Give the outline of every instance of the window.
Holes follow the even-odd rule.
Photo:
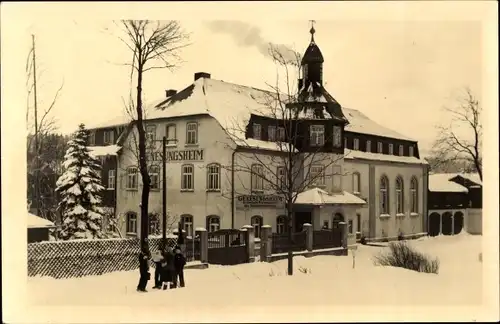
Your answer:
[[[181,223],[182,229],[186,232],[186,236],[193,236],[193,216],[189,215],[182,215],[181,218]]]
[[[349,229],[348,227],[349,234],[352,234],[353,232],[353,222],[352,220],[348,220],[348,225]]]
[[[135,167],[129,167],[127,170],[127,184],[126,188],[129,189],[137,189],[138,185],[137,180],[137,168]]]
[[[404,185],[403,180],[399,175],[396,179],[396,213],[399,214],[403,214],[404,212]]]
[[[260,238],[261,232],[261,228],[263,224],[263,218],[260,216],[253,216],[251,219],[251,225],[253,226],[254,230],[254,234],[255,238]]]
[[[151,189],[158,189],[160,188],[159,184],[160,178],[159,180],[160,175],[160,171],[158,166],[152,166],[150,169],[150,175],[151,185]]]
[[[322,229],[329,229],[329,222],[328,220],[324,220],[323,223]]]
[[[277,167],[277,187],[284,191],[286,190],[286,174],[285,167]]]
[[[254,192],[259,191],[263,191],[264,189],[264,173],[263,166],[258,164],[254,164],[251,168],[251,191]]]
[[[285,132],[285,128],[283,127],[278,127],[278,140],[283,142],[284,141],[285,141],[286,136]]]
[[[324,126],[322,125],[311,125],[310,128],[310,145],[313,146],[323,146],[324,144]]]
[[[188,122],[186,126],[186,144],[191,145],[197,144],[198,142],[198,124],[195,122]]]
[[[182,165],[181,184],[181,190],[194,190],[194,166],[191,164],[184,164],[186,165]]]
[[[357,222],[357,232],[360,233],[361,233],[361,214],[357,213],[356,216],[357,220],[356,218]]]
[[[169,124],[171,125],[166,125],[166,129],[165,133],[167,138],[167,145],[175,145],[177,144],[176,133],[176,125],[174,124]]]
[[[310,167],[309,176],[310,176],[309,181],[309,186],[315,186],[313,185],[320,186],[324,186],[325,182],[324,166],[322,165],[313,165]]]
[[[115,188],[116,171],[114,170],[109,170],[108,173],[108,187],[107,185],[108,190],[114,190]]]
[[[414,155],[414,150],[413,146],[410,146],[409,149],[409,156],[413,157]]]
[[[358,172],[354,172],[352,175],[353,179],[353,193],[355,194],[359,194],[360,192],[360,174]]]
[[[147,125],[146,128],[146,141],[148,141],[150,146],[154,146],[155,145],[156,135],[156,125]]]
[[[137,233],[137,216],[135,213],[131,212],[130,212],[128,213],[127,214],[127,219],[126,232],[129,233]]]
[[[380,202],[380,214],[389,214],[390,210],[389,209],[389,200],[388,193],[389,185],[388,180],[386,176],[383,176],[380,180],[380,198],[379,196]]]
[[[274,142],[275,140],[276,142],[276,126],[268,126],[268,141]]]
[[[148,214],[149,226],[149,235],[157,235],[161,233],[160,227],[160,223],[159,214],[155,213],[150,213]]]
[[[103,133],[104,138],[103,141],[105,145],[110,144],[112,144],[114,141],[114,134],[113,130],[109,130],[111,131],[104,131],[104,135]]]
[[[342,191],[342,169],[341,165],[334,165],[332,166],[333,176],[333,191],[338,192]]]
[[[418,213],[418,183],[416,178],[414,176],[411,180],[410,187],[410,195],[411,193],[410,200],[411,198],[410,204],[411,208],[410,212],[413,213]]]
[[[404,147],[403,145],[399,145],[399,149],[398,147],[399,153],[398,151],[399,155],[399,156],[403,156],[404,154]]]
[[[207,190],[213,191],[217,191],[221,189],[221,178],[220,180],[221,175],[220,170],[220,165],[218,164],[209,164],[207,167]]]
[[[358,138],[354,138],[353,143],[353,149],[355,150],[359,150],[359,140]]]
[[[341,143],[342,131],[341,133],[342,128],[339,126],[333,126],[333,146],[336,147],[340,147],[342,142]]]
[[[394,144],[390,143],[388,149],[388,153],[389,155],[393,155],[394,154],[393,145]]]
[[[91,145],[89,146],[95,145],[95,133],[94,131],[90,131],[89,134],[88,144]]]
[[[259,124],[254,123],[253,126],[253,138],[259,140],[261,139],[261,125]]]
[[[209,232],[215,232],[219,230],[220,228],[220,217],[218,216],[213,215],[211,216],[207,216],[207,228]]]
[[[366,142],[366,152],[371,152],[371,142],[372,141],[368,140]]]
[[[277,218],[276,225],[277,223],[276,231],[277,229],[277,234],[283,234],[287,233],[287,217],[285,216],[278,216]]]
[[[378,142],[377,145],[377,153],[382,154],[383,152],[383,144],[382,142]]]

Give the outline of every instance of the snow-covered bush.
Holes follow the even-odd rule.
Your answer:
[[[404,241],[389,244],[389,252],[375,256],[374,265],[399,267],[420,272],[431,273],[438,273],[439,269],[439,260],[436,258],[434,259],[416,250]]]
[[[68,143],[68,147],[63,165],[65,171],[58,179],[56,185],[56,191],[60,193],[62,199],[59,203],[59,207],[62,214],[62,224],[59,236],[62,240],[77,239],[83,239],[104,238],[106,237],[102,230],[102,220],[104,212],[100,205],[102,200],[100,193],[104,188],[101,184],[101,180],[100,173],[101,167],[97,159],[91,156],[87,147],[88,143],[89,133],[81,123],[79,128],[75,133],[72,139]]]

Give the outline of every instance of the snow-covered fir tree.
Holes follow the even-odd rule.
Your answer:
[[[101,180],[100,173],[101,167],[97,159],[91,156],[87,147],[89,135],[89,131],[85,129],[84,125],[80,124],[72,139],[68,143],[68,148],[65,155],[65,160],[63,166],[65,171],[59,178],[56,184],[56,191],[60,193],[62,199],[59,204],[60,209],[63,217],[62,227],[59,235],[63,240],[78,239],[83,239],[104,238],[105,236],[101,229],[102,219],[105,211],[100,207],[102,199],[100,193],[104,188],[101,184]]]

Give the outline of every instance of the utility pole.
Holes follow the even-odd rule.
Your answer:
[[[167,180],[166,173],[166,153],[167,137],[163,135],[162,144],[162,190],[163,194],[162,198],[163,202],[163,206],[162,213],[163,211],[162,234],[162,240],[163,248],[167,247],[166,246],[166,241],[167,219],[167,189],[166,178]]]
[[[35,130],[35,178],[35,194],[36,200],[37,216],[41,216],[40,213],[40,203],[39,182],[39,160],[38,137],[38,129],[37,106],[37,87],[36,80],[37,76],[36,71],[36,62],[35,41],[35,37],[36,36],[32,35],[33,67],[33,75],[34,97],[34,108]]]

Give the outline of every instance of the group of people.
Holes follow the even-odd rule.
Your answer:
[[[180,287],[185,287],[184,276],[184,267],[186,263],[186,260],[179,246],[175,246],[175,248],[167,247],[156,252],[152,258],[147,246],[148,245],[143,245],[139,257],[139,263],[140,279],[136,290],[142,292],[147,292],[146,287],[147,283],[150,279],[149,266],[148,262],[152,259],[155,264],[154,283],[153,289],[160,289],[177,288],[179,282]]]

